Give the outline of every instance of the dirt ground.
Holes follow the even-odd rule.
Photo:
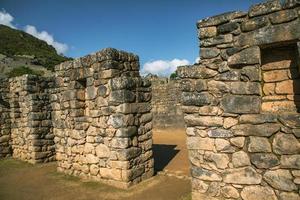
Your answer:
[[[122,200],[186,200],[190,199],[190,181],[169,176],[157,175],[152,178],[126,190],[119,189],[97,182],[83,181],[75,177],[56,172],[56,163],[41,164],[33,165],[11,159],[0,160],[0,199],[3,200]],[[169,132],[163,133],[155,131],[154,136],[154,154],[156,163],[155,167],[157,171],[161,170],[180,171],[188,173],[188,165],[185,148],[185,139],[184,135]]]

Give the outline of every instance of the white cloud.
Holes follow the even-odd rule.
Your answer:
[[[195,59],[195,63],[198,64],[200,61],[200,57],[198,57]]]
[[[184,59],[174,59],[170,61],[166,60],[158,60],[150,62],[145,63],[143,67],[142,72],[143,74],[147,74],[149,73],[158,75],[163,76],[169,76],[172,72],[176,71],[176,70],[178,66],[189,65],[190,63],[188,60]]]
[[[15,18],[4,10],[3,10],[1,11],[0,12],[0,24],[2,24],[8,26],[12,28],[16,28],[15,27],[12,23],[14,19]]]
[[[61,54],[65,53],[68,49],[68,45],[64,44],[65,43],[60,43],[54,40],[53,36],[49,34],[49,33],[45,31],[40,31],[42,32],[37,31],[36,27],[35,27],[31,25],[27,25],[25,28],[25,32],[26,32],[32,35],[41,40],[43,40],[48,43],[47,44],[51,45],[56,49],[57,53]]]

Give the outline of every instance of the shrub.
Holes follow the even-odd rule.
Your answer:
[[[42,74],[44,73],[40,71],[36,71],[24,66],[20,66],[20,67],[15,68],[11,71],[8,74],[7,72],[8,77],[16,77],[21,76],[25,74],[30,74],[40,76],[44,75]]]

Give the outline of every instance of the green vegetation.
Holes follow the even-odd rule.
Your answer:
[[[17,55],[27,55],[35,57],[34,62],[37,65],[41,65],[48,69],[53,71],[55,65],[71,59],[57,54],[56,50],[45,42],[36,38],[31,35],[19,30],[13,29],[4,25],[0,25],[0,53],[11,57]]]
[[[178,77],[178,75],[176,71],[174,72],[170,75],[170,79],[174,79]]]
[[[25,74],[30,74],[40,76],[44,75],[43,74],[43,72],[30,69],[30,68],[24,66],[20,66],[20,67],[15,68],[11,71],[8,74],[7,72],[7,76],[10,77],[8,78],[21,76]]]

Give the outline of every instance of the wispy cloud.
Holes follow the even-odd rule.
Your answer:
[[[24,31],[28,33],[39,39],[44,41],[48,44],[53,46],[59,54],[63,54],[67,52],[69,48],[67,44],[61,43],[55,40],[53,36],[46,31],[38,31],[36,27],[31,25],[26,25],[24,29]],[[17,27],[13,25],[14,17],[8,13],[4,10],[0,11],[0,24],[2,24],[8,26],[12,28],[17,28]]]
[[[16,28],[15,27],[12,23],[14,19],[14,17],[8,13],[3,9],[4,10],[0,11],[0,24],[2,24],[8,26],[12,28]]]
[[[177,59],[177,58],[170,61],[168,60],[157,60],[145,63],[143,66],[142,70],[142,74],[147,74],[149,73],[158,75],[163,76],[169,76],[172,72],[176,71],[176,70],[178,66],[189,65],[190,63],[188,60],[184,59]]]
[[[56,49],[57,53],[61,54],[66,53],[68,49],[68,45],[55,41],[52,35],[50,35],[47,31],[43,31],[39,32],[36,28],[36,27],[31,25],[27,25],[26,27],[25,25],[25,32],[26,32],[41,40],[43,40],[48,43],[47,44],[51,45]]]

